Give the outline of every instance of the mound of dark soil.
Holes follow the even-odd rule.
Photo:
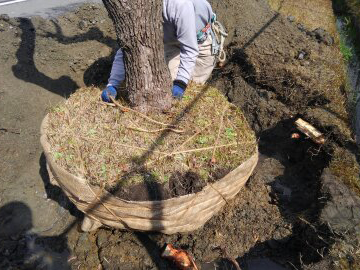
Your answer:
[[[229,47],[228,55],[229,59],[228,65],[222,70],[215,74],[216,85],[224,90],[229,99],[248,112],[248,120],[253,124],[253,128],[258,132],[272,126],[280,120],[302,114],[311,108],[321,108],[331,113],[335,121],[339,118],[347,119],[347,114],[345,106],[346,98],[342,90],[343,76],[341,57],[335,46],[327,46],[312,37],[312,33],[303,28],[299,29],[297,25],[290,22],[285,18],[269,9],[264,1],[258,1],[250,4],[249,1],[231,2],[225,5],[213,1],[218,8],[217,12],[219,17],[230,30]],[[235,6],[228,10],[231,3]],[[343,127],[346,131],[346,120]],[[234,21],[233,17],[240,18]]]

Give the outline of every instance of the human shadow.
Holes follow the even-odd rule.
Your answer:
[[[24,203],[18,201],[14,201],[3,205],[0,209],[0,269],[37,269],[62,270],[71,269],[68,263],[69,248],[67,246],[67,239],[65,235],[60,235],[52,237],[48,237],[40,236],[31,232],[33,226],[32,221],[32,214],[30,208]]]

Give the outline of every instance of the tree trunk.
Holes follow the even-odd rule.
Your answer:
[[[128,92],[130,102],[132,106],[143,112],[155,110],[166,110],[170,108],[172,100],[171,93],[171,88],[172,84],[169,70],[165,62],[164,54],[162,17],[162,0],[102,0],[115,26],[116,32],[120,46],[123,50],[124,54],[124,61],[126,72],[126,77],[125,81]]]

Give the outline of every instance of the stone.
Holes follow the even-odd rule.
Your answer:
[[[98,247],[102,247],[107,241],[108,243],[108,238],[107,231],[103,230],[99,230],[97,236],[97,245]]]
[[[88,23],[85,21],[83,20],[79,22],[78,26],[81,30],[85,30],[88,26]]]
[[[306,28],[303,24],[299,23],[298,22],[297,27],[300,31],[305,32],[306,30]]]
[[[0,16],[0,20],[4,20],[2,21],[8,22],[10,19],[9,15],[5,14],[1,14]]]
[[[302,51],[300,51],[297,58],[300,60],[303,60],[305,58],[306,54],[306,52]]]
[[[289,16],[287,17],[288,21],[293,22],[295,21],[295,17],[293,16]]]
[[[323,197],[327,197],[329,198],[320,214],[320,218],[323,223],[329,224],[332,229],[338,232],[343,233],[348,232],[360,233],[360,198],[343,183],[338,178],[331,174],[330,169],[325,169],[321,177],[322,186],[321,191],[323,193]]]
[[[313,32],[315,37],[318,41],[319,42],[323,43],[328,46],[330,46],[334,44],[334,39],[328,32],[321,28],[318,28],[311,32]]]

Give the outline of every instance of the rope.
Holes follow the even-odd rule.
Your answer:
[[[218,53],[217,56],[218,60],[220,63],[224,63],[226,59],[226,54],[224,50],[224,43],[225,39],[228,35],[224,27],[219,21],[215,20],[216,21],[212,22],[212,30],[214,34],[214,36],[219,47]]]

